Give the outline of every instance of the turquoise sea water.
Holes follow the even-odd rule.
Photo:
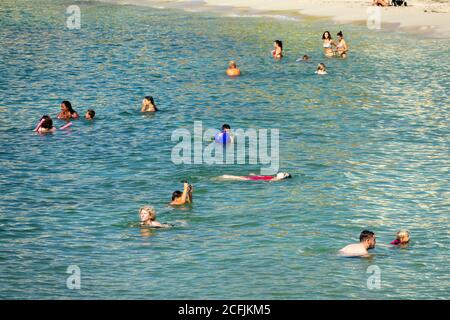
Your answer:
[[[85,1],[47,1],[1,0],[0,15],[0,299],[82,299],[93,298],[130,299],[383,299],[450,298],[449,265],[449,75],[448,70],[449,40],[416,37],[398,32],[372,31],[361,25],[335,25],[325,20],[225,17],[217,12],[188,13],[181,10],[115,5]],[[171,162],[172,132],[182,127],[192,131],[196,120],[202,120],[205,128],[218,128],[225,122],[236,128],[280,128],[280,169],[292,173],[293,179],[277,183],[221,182],[214,178],[223,174],[246,174],[260,170],[256,165],[175,165]],[[76,120],[71,130],[41,137],[31,132],[42,114],[58,115],[60,101],[68,99],[81,115],[89,108],[97,110],[97,118],[91,123]],[[348,259],[337,257],[337,250],[354,241],[365,227],[376,232],[378,245],[370,259]],[[321,32],[329,29],[333,33],[343,30],[351,50],[347,60],[327,59],[322,56]],[[158,210],[158,220],[177,225],[170,230],[147,230],[137,227],[139,206],[150,204]],[[194,206],[176,210],[167,205],[173,190],[181,189],[181,179],[189,179],[195,186]],[[81,30],[67,30],[65,10],[71,4],[79,4],[81,12]],[[411,231],[412,243],[404,249],[386,247],[401,227]],[[81,290],[70,290],[66,287],[67,267],[74,264],[81,268]],[[150,116],[138,112],[144,95],[153,95],[161,112]],[[381,270],[381,289],[367,290],[368,267],[376,265]],[[270,56],[274,39],[284,40],[286,58],[275,63]],[[244,74],[233,81],[223,74],[230,59],[236,59]],[[319,77],[313,73],[318,62],[327,64],[329,75]],[[294,61],[307,52],[314,62],[305,65]]]

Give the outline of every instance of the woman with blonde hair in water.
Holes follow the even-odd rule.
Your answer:
[[[167,224],[163,224],[157,221],[156,220],[156,212],[154,208],[149,206],[145,206],[141,208],[140,207],[139,213],[141,226],[143,226],[155,228],[164,228],[171,227],[171,225]]]

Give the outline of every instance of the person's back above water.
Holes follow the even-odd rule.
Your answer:
[[[183,182],[184,185],[183,192],[182,192],[178,190],[174,191],[172,195],[172,200],[169,205],[183,205],[187,203],[191,204],[193,200],[192,198],[193,188],[187,181]]]
[[[228,69],[226,70],[226,74],[231,77],[241,76],[241,73],[240,69],[239,69],[234,61],[230,61]]]
[[[375,248],[376,240],[375,234],[372,232],[364,229],[361,233],[359,238],[360,242],[356,244],[352,244],[348,245],[340,250],[339,249],[339,253],[347,257],[366,257],[369,255],[368,250]]]

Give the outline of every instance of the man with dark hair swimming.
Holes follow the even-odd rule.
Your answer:
[[[368,250],[375,248],[376,240],[375,234],[372,231],[365,230],[361,232],[359,239],[360,239],[360,243],[347,245],[338,252],[347,257],[368,257],[369,255]]]

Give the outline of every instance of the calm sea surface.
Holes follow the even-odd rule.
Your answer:
[[[395,32],[369,30],[363,25],[336,25],[325,20],[225,16],[219,12],[192,13],[181,10],[107,4],[92,1],[2,0],[0,4],[0,298],[17,299],[171,299],[383,299],[450,298],[449,265],[449,40],[426,38]],[[280,130],[280,170],[292,173],[293,179],[277,183],[225,182],[215,179],[218,175],[259,173],[259,165],[176,165],[171,162],[172,131],[182,128],[193,131],[194,121],[202,120],[204,128],[218,128],[226,122],[233,128],[272,128]],[[98,113],[94,122],[75,121],[72,129],[41,137],[31,131],[44,113],[56,117],[61,100],[70,100],[81,116],[91,107]],[[377,233],[377,246],[371,259],[345,259],[337,256],[337,250],[356,239],[365,227]],[[334,35],[342,29],[351,50],[347,60],[327,59],[322,54],[321,34],[328,29]],[[176,225],[169,230],[148,230],[138,227],[138,208],[147,204],[154,206],[161,221]],[[172,191],[182,188],[180,181],[187,179],[195,185],[194,206],[174,210],[168,206]],[[81,30],[66,29],[66,7],[77,3],[81,9]],[[72,264],[81,269],[81,290],[70,290],[66,287],[67,269]],[[413,238],[408,248],[389,248],[397,230],[409,229]],[[138,111],[144,95],[153,95],[161,112],[145,116]],[[378,266],[381,272],[381,289],[367,290],[369,266]],[[274,62],[270,55],[274,39],[283,39],[286,50],[283,62]],[[244,74],[236,80],[223,75],[229,60],[236,59]],[[329,75],[319,77],[313,73],[318,62],[326,63]],[[312,56],[312,63],[299,63],[294,60],[306,53]]]

